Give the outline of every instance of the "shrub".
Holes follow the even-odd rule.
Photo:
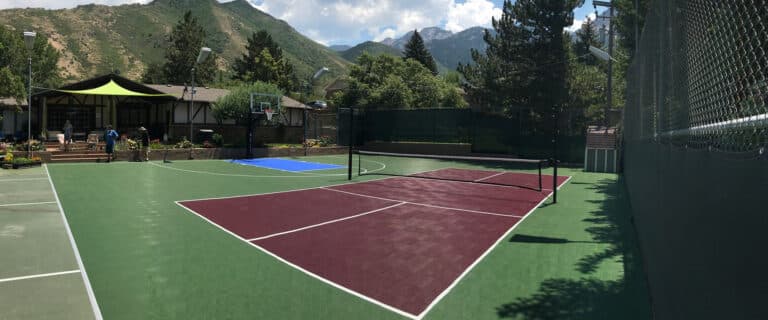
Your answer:
[[[33,162],[32,160],[24,157],[17,157],[19,158],[14,158],[11,162],[12,164],[17,165],[25,165],[32,164]]]
[[[127,150],[132,150],[130,151],[138,150],[139,148],[139,143],[135,140],[131,139],[127,139],[125,145]]]
[[[319,140],[318,141],[318,145],[321,147],[326,147],[335,144],[335,140],[333,137],[329,136],[325,135],[327,136],[321,136]]]
[[[44,145],[38,140],[31,140],[31,151],[41,151],[44,149]],[[28,144],[29,143],[26,142],[16,145],[16,150],[19,151],[27,151]]]
[[[218,146],[223,146],[223,137],[221,134],[215,133],[212,137],[213,143]]]
[[[175,144],[174,148],[177,149],[185,149],[192,148],[193,146],[193,144],[185,137],[183,137],[182,140]]]

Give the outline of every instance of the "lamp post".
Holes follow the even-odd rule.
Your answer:
[[[303,114],[304,140],[303,139],[305,150],[305,157],[307,154],[307,147],[306,143],[307,141],[308,127],[307,123],[308,119],[308,112],[306,108],[309,102],[307,101],[311,96],[313,88],[313,82],[325,73],[330,71],[330,69],[326,67],[322,67],[315,72],[313,76],[309,80],[307,90],[307,97],[305,100],[305,106]]]
[[[614,7],[611,1],[593,1],[593,5],[596,11],[596,18],[608,18],[608,55],[613,56],[614,38],[614,31],[612,22],[614,15]],[[608,72],[607,87],[607,101],[604,112],[604,124],[606,128],[610,125],[608,118],[612,103],[612,92],[613,60],[608,58],[608,67],[607,74]],[[609,16],[600,16],[597,10],[598,6],[609,8]]]
[[[27,158],[31,157],[31,128],[32,106],[32,56],[36,34],[35,32],[24,32],[23,35],[26,47],[28,51],[28,113],[28,121]]]
[[[191,70],[192,76],[191,93],[190,110],[188,113],[189,131],[190,129],[189,139],[190,143],[193,143],[193,120],[194,116],[192,115],[194,111],[194,98],[196,89],[195,88],[195,74],[197,65],[205,61],[210,54],[212,50],[207,47],[202,47],[196,60]],[[191,151],[190,153],[190,159],[191,157]]]

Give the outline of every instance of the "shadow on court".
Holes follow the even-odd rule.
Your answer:
[[[520,298],[495,308],[499,318],[547,320],[628,319],[651,319],[651,312],[635,234],[631,219],[629,201],[621,179],[613,180],[605,179],[590,187],[597,193],[605,195],[605,201],[585,200],[599,205],[599,209],[595,211],[584,221],[590,224],[586,230],[591,236],[591,241],[572,241],[565,239],[525,235],[515,235],[509,242],[519,242],[549,244],[565,244],[578,242],[591,243],[610,244],[607,249],[582,257],[574,267],[581,274],[579,279],[554,278],[542,281],[537,292],[529,296]],[[616,280],[602,280],[592,275],[598,270],[598,266],[605,261],[623,261],[624,277]]]

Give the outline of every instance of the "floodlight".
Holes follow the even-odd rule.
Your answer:
[[[25,32],[23,33],[25,44],[28,50],[32,50],[34,47],[34,43],[36,35],[36,32]]]
[[[210,48],[206,47],[202,47],[197,58],[196,63],[200,64],[201,63],[205,61],[210,54],[212,50]]]

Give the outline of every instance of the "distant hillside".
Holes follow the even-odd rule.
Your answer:
[[[423,29],[419,31],[427,47],[430,51],[438,64],[442,65],[441,72],[446,69],[451,70],[455,70],[459,63],[471,63],[471,49],[475,49],[485,53],[486,45],[483,39],[484,28],[480,27],[471,28],[455,34],[437,27],[432,27]],[[386,39],[380,43],[401,50],[413,35],[413,32],[409,32],[397,39]]]
[[[346,45],[332,45],[328,47],[330,50],[338,52],[342,52],[348,50],[352,48],[352,46]]]
[[[301,78],[309,77],[314,71],[323,66],[329,67],[333,75],[346,74],[349,64],[331,50],[300,34],[288,24],[254,8],[245,0],[237,0],[226,3],[219,3],[215,0],[157,0],[145,5],[127,5],[117,6],[87,5],[65,10],[17,9],[0,10],[0,24],[16,30],[34,30],[46,35],[53,46],[63,52],[59,64],[64,70],[64,79],[77,80],[119,69],[123,75],[137,80],[149,63],[163,61],[170,31],[186,10],[191,9],[208,34],[207,45],[221,56],[220,69],[228,70],[231,63],[244,52],[246,39],[252,32],[262,29],[267,30],[283,49],[287,56],[295,66]]]
[[[402,56],[402,52],[394,48],[377,42],[367,41],[349,49],[341,53],[341,56],[351,62],[355,62],[359,56],[363,54],[363,52],[367,52],[372,55],[390,54],[396,56]]]
[[[472,62],[471,53],[471,49],[475,49],[483,53],[486,51],[486,44],[483,38],[485,29],[481,27],[474,27],[455,34],[448,38],[435,40],[427,45],[434,58],[449,69],[455,70],[459,63],[467,64]]]

